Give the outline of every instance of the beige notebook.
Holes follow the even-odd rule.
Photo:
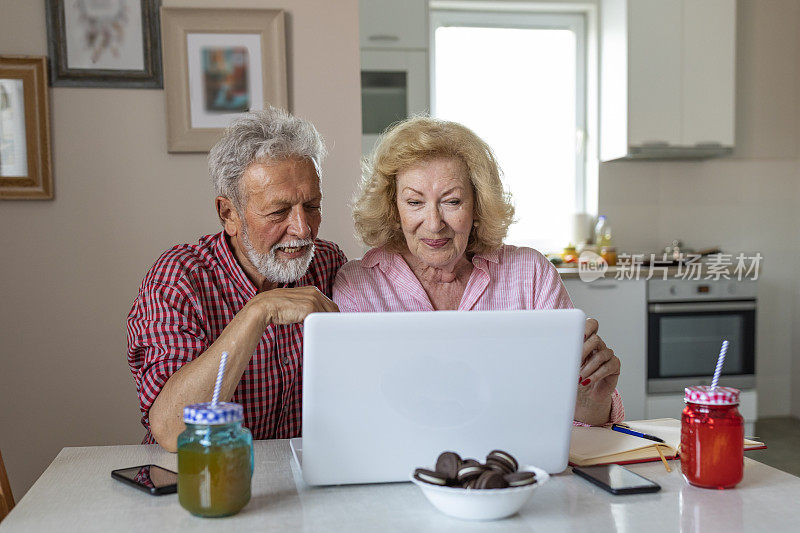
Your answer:
[[[661,460],[656,446],[668,459],[675,458],[680,441],[681,421],[670,418],[648,420],[628,421],[624,423],[635,431],[655,436],[665,440],[663,444],[612,430],[608,427],[573,427],[570,447],[569,462],[576,466],[584,466],[615,463],[621,464]],[[767,448],[763,443],[744,438],[744,450],[750,450]]]

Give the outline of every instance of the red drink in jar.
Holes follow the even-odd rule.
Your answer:
[[[680,454],[682,473],[687,482],[698,487],[721,489],[733,488],[743,478],[743,450],[744,428],[743,418],[737,409],[740,390],[728,387],[693,386],[685,388],[685,400],[686,406],[682,414],[682,421]]]

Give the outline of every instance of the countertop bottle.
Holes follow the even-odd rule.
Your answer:
[[[249,502],[251,495],[251,481],[253,469],[253,456],[252,437],[250,431],[242,426],[243,414],[242,405],[221,402],[214,405],[208,403],[194,404],[184,408],[185,431],[178,437],[178,493],[179,503],[192,514],[204,517],[220,517],[237,513]]]
[[[686,406],[682,414],[680,456],[682,473],[687,482],[698,487],[721,489],[734,488],[743,478],[743,451],[744,429],[743,418],[738,410],[740,390],[728,387],[693,386],[685,388],[685,400]]]
[[[617,262],[617,252],[614,246],[612,236],[612,231],[606,217],[602,215],[598,217],[598,220],[595,229],[595,243],[599,253],[609,266],[615,266]]]
[[[598,218],[595,228],[595,245],[599,248],[606,246],[611,246],[613,245],[611,228],[607,220],[606,216],[600,215]]]

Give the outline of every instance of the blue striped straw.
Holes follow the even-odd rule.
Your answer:
[[[727,340],[724,340],[722,344],[716,367],[711,386],[711,389],[715,389],[717,386],[728,347],[729,343]]]
[[[216,380],[212,400],[212,407],[216,407],[218,400],[225,369],[228,352],[222,352],[221,357],[220,363]]]

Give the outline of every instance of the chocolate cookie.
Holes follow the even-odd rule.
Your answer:
[[[508,453],[500,450],[492,450],[487,456],[486,465],[504,473],[509,473],[516,472],[518,468],[518,464],[515,458]]]
[[[536,482],[536,475],[532,472],[514,472],[504,476],[505,481],[507,482],[509,487],[517,487],[535,484]]]
[[[420,481],[434,485],[445,486],[448,480],[445,476],[437,472],[432,471],[427,469],[417,468],[414,473],[414,477]]]
[[[461,457],[455,452],[448,451],[440,454],[436,462],[435,471],[450,480],[456,480],[457,478],[458,472],[462,464]]]
[[[473,478],[469,480],[462,484],[462,487],[466,489],[474,489],[477,481],[477,478]]]
[[[476,478],[482,474],[486,469],[483,465],[477,464],[468,463],[464,462],[458,471],[457,476],[457,480],[462,484],[466,482]]]
[[[474,488],[477,489],[492,489],[507,488],[508,484],[503,477],[503,475],[493,470],[486,470],[476,480]]]

